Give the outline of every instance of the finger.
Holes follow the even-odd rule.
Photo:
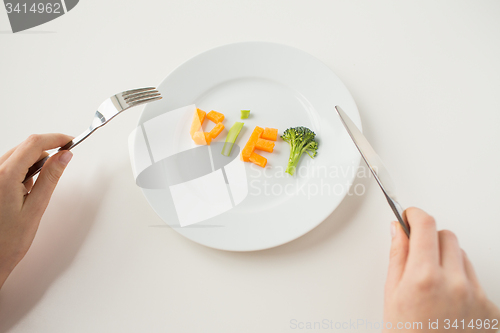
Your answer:
[[[24,184],[24,185],[26,188],[27,192],[30,192],[32,188],[34,183],[33,178],[29,178]],[[44,158],[49,155],[45,150],[39,157],[38,160],[40,160]]]
[[[439,266],[439,246],[436,225],[434,218],[422,210],[413,207],[406,210],[406,216],[410,225],[411,233],[409,241],[409,247],[408,264],[415,267],[432,266]]]
[[[15,147],[6,152],[5,154],[0,157],[0,165],[4,163],[12,154],[18,147],[19,146],[15,146]]]
[[[465,271],[468,278],[475,287],[481,289],[481,287],[478,278],[471,262],[468,256],[464,250],[461,250],[464,266]]]
[[[34,182],[33,183],[33,178],[31,178],[27,180],[24,184],[25,187],[27,192],[25,193],[29,193],[31,190],[33,186]]]
[[[23,210],[27,210],[31,214],[41,217],[45,210],[49,202],[51,196],[57,184],[73,154],[69,151],[61,151],[47,160],[42,169],[39,176],[30,193],[27,197],[24,203]]]
[[[5,162],[4,164],[8,171],[12,175],[11,179],[18,181],[23,181],[28,170],[35,162],[37,162],[42,153],[47,150],[60,147],[72,140],[72,137],[62,134],[42,134],[40,135],[31,135],[28,139],[21,143],[18,147]]]
[[[454,275],[459,274],[465,275],[464,260],[462,256],[462,251],[459,245],[458,239],[454,233],[448,230],[442,230],[438,232],[440,255],[440,261],[441,265],[446,271],[450,272]]]
[[[386,293],[390,294],[397,286],[403,275],[405,268],[408,255],[409,245],[409,240],[404,231],[398,222],[392,222],[391,227],[392,240],[390,252],[390,258],[388,272],[385,289],[386,289]]]

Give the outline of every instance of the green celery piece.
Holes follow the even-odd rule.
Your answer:
[[[250,114],[250,110],[241,110],[241,119],[246,119],[248,118]]]
[[[245,123],[239,122],[235,122],[235,123],[230,129],[227,135],[222,151],[222,155],[229,157],[230,154],[233,146],[244,124]]]

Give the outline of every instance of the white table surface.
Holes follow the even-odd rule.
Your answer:
[[[72,11],[58,19],[23,33],[11,34],[5,10],[0,8],[0,152],[4,152],[33,133],[60,132],[77,135],[87,126],[97,105],[108,96],[131,87],[158,84],[168,73],[185,60],[209,48],[238,41],[271,41],[298,47],[323,61],[342,79],[356,100],[368,139],[387,164],[398,187],[402,204],[422,207],[435,215],[439,227],[453,230],[468,253],[491,300],[500,305],[500,191],[500,129],[500,3],[496,1],[302,1],[294,0],[214,1],[188,0],[168,1],[82,0]],[[0,293],[0,332],[299,332],[290,323],[329,320],[344,322],[351,320],[381,321],[384,285],[390,241],[389,222],[395,219],[374,179],[359,179],[355,182],[366,186],[366,195],[347,197],[330,217],[310,233],[284,246],[253,253],[232,253],[205,248],[186,239],[168,227],[155,215],[133,180],[128,155],[127,138],[142,111],[137,109],[122,115],[75,150],[75,155],[51,200],[31,250],[9,278]]]

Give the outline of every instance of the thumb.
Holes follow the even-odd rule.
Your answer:
[[[390,251],[390,258],[388,272],[385,289],[386,289],[386,293],[390,294],[398,284],[402,277],[405,267],[408,255],[409,247],[409,240],[404,231],[398,222],[395,221],[391,223],[391,229],[392,241]]]
[[[47,160],[42,169],[39,176],[34,185],[31,191],[26,198],[24,205],[31,213],[41,217],[49,203],[52,194],[67,165],[71,159],[73,155],[70,151],[61,151]]]

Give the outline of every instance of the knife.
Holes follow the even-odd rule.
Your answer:
[[[383,192],[390,206],[402,227],[408,237],[410,236],[410,229],[403,209],[396,199],[393,182],[385,166],[380,158],[369,143],[367,139],[347,115],[339,106],[334,106],[340,118],[342,123],[349,134],[354,143]]]

